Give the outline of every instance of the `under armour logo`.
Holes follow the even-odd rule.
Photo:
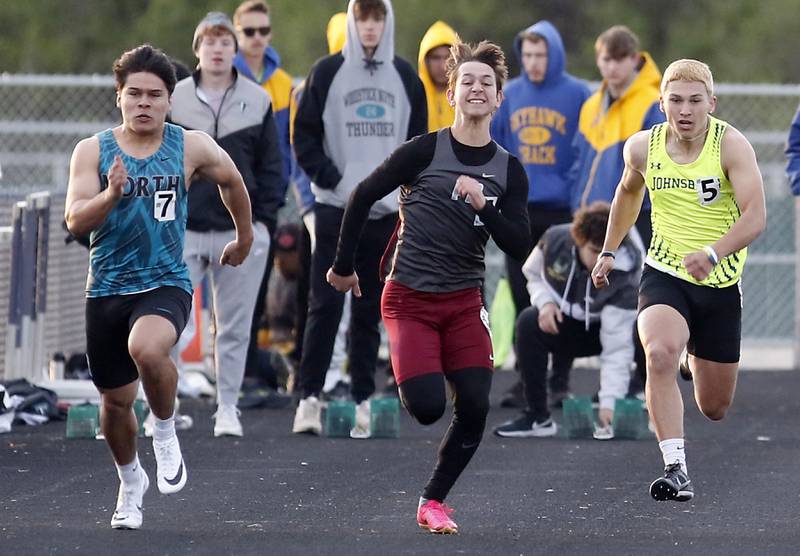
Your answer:
[[[659,170],[662,168],[662,164],[659,162],[650,162],[650,169],[653,170]]]

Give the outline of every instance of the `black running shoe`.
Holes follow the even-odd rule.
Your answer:
[[[508,438],[529,438],[533,437],[538,438],[552,437],[556,435],[558,429],[556,423],[549,417],[541,421],[537,421],[528,412],[524,412],[518,417],[508,421],[496,427],[493,432],[497,436]]]
[[[685,355],[681,360],[679,366],[679,370],[681,378],[686,381],[692,381],[693,377],[692,372],[689,366],[689,355],[688,350]]]
[[[680,502],[690,501],[694,495],[693,486],[688,476],[682,469],[679,463],[674,463],[665,467],[664,477],[657,478],[650,486],[650,493],[653,498],[658,501],[665,501],[672,500]]]

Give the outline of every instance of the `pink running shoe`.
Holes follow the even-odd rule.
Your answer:
[[[417,517],[418,525],[432,533],[441,534],[456,534],[458,531],[458,526],[449,516],[455,511],[446,505],[434,500],[430,500],[418,508]]]

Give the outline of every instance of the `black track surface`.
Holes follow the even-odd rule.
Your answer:
[[[211,405],[204,401],[186,401],[181,408],[195,418],[194,429],[180,433],[189,479],[186,489],[172,496],[159,495],[155,483],[155,466],[149,439],[141,439],[140,456],[152,482],[145,499],[144,525],[140,531],[114,531],[108,527],[119,484],[106,447],[102,441],[64,439],[65,423],[51,423],[38,428],[20,426],[0,438],[0,554],[281,554],[617,554],[799,554],[800,546],[800,372],[742,372],[733,408],[721,423],[703,419],[691,398],[691,384],[681,383],[686,403],[687,458],[697,496],[689,503],[654,502],[647,487],[663,470],[656,440],[608,441],[553,439],[499,439],[488,431],[476,456],[448,499],[461,532],[456,536],[434,536],[417,528],[415,514],[419,493],[430,472],[446,421],[425,429],[403,416],[402,438],[389,440],[327,439],[290,434],[293,410],[253,410],[243,413],[244,439],[212,438]],[[497,401],[514,376],[499,372],[494,385],[490,427],[514,415],[514,411],[497,409]],[[580,394],[590,394],[597,383],[597,372],[576,371],[572,386]]]

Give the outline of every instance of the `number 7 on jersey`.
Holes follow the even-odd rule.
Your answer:
[[[171,221],[175,219],[175,202],[177,192],[173,190],[167,190],[163,191],[156,191],[154,199],[154,218],[159,221]]]

